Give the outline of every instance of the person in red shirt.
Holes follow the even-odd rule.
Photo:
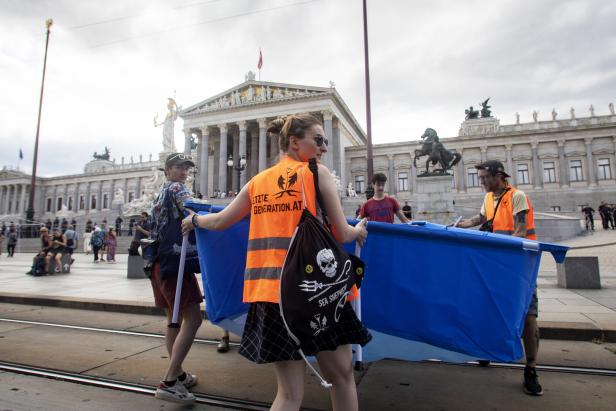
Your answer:
[[[373,175],[371,183],[374,190],[374,196],[363,204],[359,213],[359,218],[366,218],[370,221],[376,221],[390,223],[394,223],[394,215],[396,215],[402,223],[408,223],[411,221],[405,217],[396,199],[393,198],[384,194],[384,189],[387,178],[384,173],[377,173]]]

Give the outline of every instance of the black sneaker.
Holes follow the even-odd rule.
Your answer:
[[[538,377],[536,372],[536,368],[532,367],[525,367],[524,374],[524,382],[523,384],[524,392],[530,395],[539,396],[543,395],[543,390],[540,384],[539,385]]]

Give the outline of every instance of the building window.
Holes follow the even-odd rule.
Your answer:
[[[611,173],[610,161],[609,158],[601,158],[599,159],[598,160],[598,170],[599,174],[598,176],[599,180],[608,180],[612,178]]]
[[[62,205],[63,201],[62,197],[58,197],[57,200],[57,204],[56,211],[60,211],[62,209]]]
[[[559,212],[561,211],[561,207],[559,206],[552,206],[550,207],[551,211],[555,212]]]
[[[79,198],[79,210],[84,210],[85,208],[85,199],[83,195],[80,195]]]
[[[97,207],[97,199],[95,194],[94,194],[92,195],[91,196],[91,204],[90,208],[91,210],[95,210]]]
[[[133,191],[129,191],[131,192],[128,192],[128,201],[129,203],[133,201],[135,198],[135,193]]]
[[[399,172],[398,175],[398,191],[408,191],[408,172]]]
[[[543,165],[543,181],[546,183],[555,183],[556,181],[555,167],[555,163],[553,162],[544,162]]]
[[[357,175],[355,178],[355,190],[357,194],[365,192],[365,176],[363,175]]]
[[[102,207],[103,209],[107,209],[109,208],[108,199],[109,199],[108,194],[103,194],[103,200]]]
[[[529,171],[528,164],[518,164],[517,167],[517,184],[530,184]]]
[[[71,196],[68,197],[68,202],[67,207],[68,211],[72,211],[73,209],[73,197]]]
[[[477,169],[473,167],[474,168],[469,168],[467,169],[468,183],[468,187],[479,187],[478,171]]]
[[[51,212],[52,210],[52,200],[51,198],[47,198],[46,207],[46,212]]]
[[[584,180],[583,176],[582,167],[582,160],[571,160],[570,163],[570,181],[576,182],[577,181],[582,181]]]

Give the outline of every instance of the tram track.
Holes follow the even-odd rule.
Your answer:
[[[111,389],[140,394],[149,395],[154,395],[157,387],[148,385],[126,382],[107,378],[85,375],[77,373],[32,366],[21,364],[0,361],[0,371],[56,380],[101,388]],[[198,393],[194,393],[197,404],[202,404],[206,405],[232,409],[262,411],[269,410],[271,404],[267,403],[208,394]]]
[[[4,318],[0,318],[0,322],[34,325],[35,326],[45,326],[77,330],[98,332],[122,335],[157,338],[164,339],[164,334],[102,328],[81,326],[66,324],[14,319]],[[616,370],[612,369],[587,367],[582,367],[551,365],[537,365],[537,371],[602,376],[616,377]],[[489,367],[508,369],[523,369],[525,364],[491,362]],[[438,360],[425,360],[421,362],[457,366],[478,366],[478,362],[474,361],[464,363],[455,363]],[[218,345],[218,340],[198,338],[195,338],[194,342],[199,344]],[[241,344],[234,342],[230,342],[230,346],[238,346]]]

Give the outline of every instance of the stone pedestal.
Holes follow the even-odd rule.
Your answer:
[[[565,262],[557,265],[557,278],[558,286],[562,288],[573,289],[601,289],[598,257],[566,257]]]
[[[440,224],[447,224],[455,222],[455,213],[453,201],[454,199],[452,191],[453,175],[433,176],[417,177],[417,190],[414,196],[415,204],[415,212],[414,219],[427,221]]]
[[[127,278],[147,278],[144,273],[143,269],[144,265],[144,261],[142,256],[138,255],[134,256],[128,255],[127,274]]]

